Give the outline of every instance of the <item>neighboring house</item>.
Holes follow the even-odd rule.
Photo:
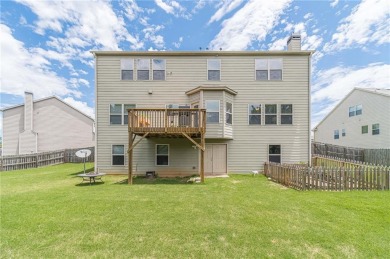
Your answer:
[[[354,88],[314,129],[314,141],[349,147],[366,148],[371,149],[390,148],[390,89],[360,88]]]
[[[3,109],[3,155],[10,155],[27,154],[71,148],[89,147],[95,145],[94,120],[90,117],[54,96],[38,100],[33,101],[33,94],[26,91],[24,104]]]
[[[201,172],[203,158],[205,174],[225,174],[229,172],[246,172],[262,169],[264,162],[271,161],[287,163],[309,162],[310,153],[310,62],[313,51],[301,51],[301,35],[292,35],[288,42],[288,49],[284,51],[183,51],[139,52],[133,51],[92,51],[95,57],[96,81],[96,148],[95,167],[100,171],[108,173],[127,173],[129,160],[128,151],[131,151],[132,171],[136,174],[144,174],[148,171],[154,171],[160,175],[192,175]],[[131,109],[132,118],[128,118],[127,109]],[[206,126],[206,135],[203,134],[203,126]]]

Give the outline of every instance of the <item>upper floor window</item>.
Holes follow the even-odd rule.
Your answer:
[[[349,117],[358,116],[356,115],[361,115],[362,113],[362,105],[357,105],[349,107]]]
[[[334,130],[334,139],[339,139],[339,130]]]
[[[208,79],[208,80],[213,81],[218,81],[220,80],[221,66],[221,60],[217,59],[208,59],[207,61]]]
[[[346,130],[344,129],[342,129],[342,136],[345,137],[346,135]]]
[[[248,114],[249,118],[248,119],[249,125],[261,125],[261,104],[249,104],[248,107]]]
[[[277,105],[275,104],[266,104],[265,107],[265,123],[266,125],[273,124],[277,124]]]
[[[121,80],[133,80],[134,63],[134,59],[121,59]]]
[[[292,104],[281,104],[281,114],[280,123],[283,124],[292,124],[293,122],[293,117],[292,112],[293,114],[293,108]]]
[[[166,61],[162,59],[153,59],[152,65],[153,73],[153,80],[165,80],[165,79]]]
[[[282,80],[283,60],[281,59],[255,59],[256,80]]]
[[[148,59],[138,59],[137,62],[137,80],[149,80],[150,62],[150,60]]]
[[[368,132],[368,125],[364,125],[363,127],[362,125],[362,134],[367,134]]]
[[[379,135],[380,133],[380,128],[378,123],[374,124],[372,124],[372,135]]]
[[[206,107],[206,122],[209,123],[219,123],[219,117],[220,105],[220,101],[218,100],[207,100],[205,101]]]
[[[232,103],[228,102],[226,102],[226,124],[230,124],[231,126],[232,122],[232,116],[233,110]]]
[[[128,124],[128,114],[127,109],[136,108],[136,105],[134,104],[110,104],[110,124],[113,125],[123,125]]]

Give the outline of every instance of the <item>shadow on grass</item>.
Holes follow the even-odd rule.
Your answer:
[[[133,184],[135,185],[140,184],[149,185],[153,185],[164,184],[168,185],[187,184],[193,184],[186,182],[192,177],[172,177],[168,178],[157,177],[153,178],[147,177],[138,177],[140,176],[133,178]],[[116,184],[128,184],[128,179],[124,179],[122,180],[115,183]]]
[[[80,169],[82,170],[74,173],[69,174],[69,175],[78,176],[76,175],[80,174],[84,173],[84,169],[82,168]],[[85,170],[85,173],[89,173],[94,171],[94,167],[90,168],[89,168]]]
[[[74,186],[80,187],[91,186],[95,186],[102,185],[105,183],[103,182],[98,181],[100,182],[94,182],[90,183],[86,181],[79,183]]]

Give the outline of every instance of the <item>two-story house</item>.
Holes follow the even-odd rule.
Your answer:
[[[373,149],[378,149],[382,148],[386,149],[390,149],[390,89],[362,88],[354,88],[314,129],[314,141],[319,142],[342,146]]]
[[[242,173],[261,169],[265,161],[288,163],[310,162],[310,66],[312,51],[302,51],[300,35],[293,34],[288,41],[286,51],[151,51],[147,52],[127,51],[92,51],[95,57],[96,82],[96,149],[95,166],[100,171],[108,173],[127,173],[130,165],[131,172],[139,175],[152,170],[162,176],[175,175],[192,175],[204,172],[207,175],[218,175],[230,172]]]

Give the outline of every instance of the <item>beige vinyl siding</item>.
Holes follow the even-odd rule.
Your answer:
[[[23,124],[24,116],[24,106],[17,107],[3,111],[4,121],[4,155],[15,155],[21,153],[31,153],[30,149],[35,151],[34,145],[38,146],[36,152],[43,152],[71,148],[89,147],[94,145],[93,120],[55,98],[51,98],[33,103],[33,132],[37,134],[37,144],[30,131],[25,133]],[[22,133],[21,138],[22,144],[19,143],[19,133]],[[19,144],[22,148],[24,146],[23,150],[19,150]]]
[[[237,92],[236,96],[232,97],[222,91],[203,91],[203,106],[205,100],[220,100],[220,124],[207,124],[206,142],[214,141],[228,143],[228,170],[232,172],[246,172],[262,168],[263,164],[268,158],[268,144],[282,144],[282,161],[288,163],[308,162],[309,150],[309,56],[297,55],[275,56],[271,53],[264,58],[283,58],[283,80],[275,81],[255,81],[255,56],[220,56],[221,62],[221,81],[207,81],[207,56],[170,56],[168,52],[165,57],[161,55],[157,58],[166,59],[166,81],[120,81],[120,59],[127,56],[96,56],[97,81],[97,89],[98,139],[97,148],[98,156],[97,167],[110,169],[111,143],[128,143],[127,126],[110,126],[108,104],[113,103],[135,103],[139,107],[153,107],[157,104],[178,103],[186,103],[191,104],[198,99],[198,93],[188,97],[185,92],[201,85],[224,85]],[[258,126],[248,125],[248,113],[247,109],[249,103],[274,104],[293,104],[293,125],[264,125]],[[154,156],[154,149],[145,149],[144,146],[154,142],[153,138],[141,142],[135,149],[135,163],[147,163],[140,168],[147,170],[154,165],[148,165]],[[225,124],[225,100],[231,100],[233,105],[233,125],[230,130]],[[191,143],[185,139],[180,139],[182,144],[191,147]],[[143,57],[135,55],[126,57],[137,59]],[[175,146],[170,146],[170,152],[175,152]],[[222,140],[232,136],[234,140]],[[149,90],[153,90],[153,94],[148,94]],[[199,159],[195,152],[194,159]]]
[[[376,149],[377,148],[390,148],[390,96],[387,96],[355,89],[317,126],[317,130],[314,131],[314,137],[315,141],[332,144],[351,147],[368,148]],[[362,114],[357,116],[349,117],[349,107],[357,105],[362,105]],[[372,135],[372,125],[377,123],[380,123],[380,135]],[[334,139],[333,134],[334,130],[339,130],[340,134],[339,139]],[[368,134],[362,134],[362,126],[366,125],[368,126]],[[342,129],[346,129],[346,136],[342,137]]]

